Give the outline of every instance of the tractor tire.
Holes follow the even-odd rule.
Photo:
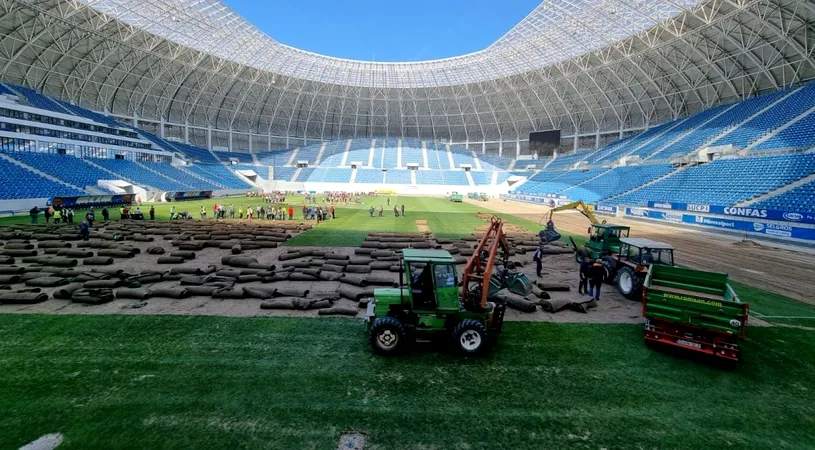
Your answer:
[[[486,329],[482,323],[472,319],[464,319],[455,328],[453,333],[454,344],[460,353],[472,355],[481,353],[487,345],[487,333]]]
[[[406,335],[405,331],[400,321],[392,317],[382,317],[375,320],[369,331],[369,342],[373,351],[378,354],[383,355],[389,355],[397,353],[405,347]]]
[[[642,277],[638,276],[634,270],[629,267],[622,267],[617,273],[615,281],[619,292],[626,298],[632,300],[640,300],[642,296],[642,288],[644,280]]]

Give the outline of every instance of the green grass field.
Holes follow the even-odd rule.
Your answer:
[[[46,433],[61,432],[67,438],[61,449],[115,448],[120,449],[258,448],[334,449],[343,431],[365,432],[369,449],[626,448],[813,448],[815,444],[815,391],[812,386],[815,363],[815,339],[812,331],[786,328],[752,328],[744,345],[744,363],[732,370],[645,348],[640,325],[573,325],[545,323],[509,323],[492,355],[466,360],[443,351],[422,349],[398,358],[380,358],[369,353],[360,321],[336,319],[234,318],[154,316],[73,316],[1,315],[0,320],[0,387],[0,448],[16,448]]]

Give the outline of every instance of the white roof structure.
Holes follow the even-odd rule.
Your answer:
[[[606,133],[646,127],[709,107],[815,78],[815,4],[797,0],[546,0],[505,35],[484,50],[458,57],[422,62],[386,63],[346,60],[310,53],[276,42],[218,0],[8,0],[0,3],[1,79],[27,85],[56,97],[102,111],[161,122],[257,134],[326,140],[351,137],[382,136],[476,142],[525,140],[531,130],[563,129],[564,135]]]
[[[620,238],[621,243],[630,245],[634,247],[641,248],[647,248],[655,250],[664,249],[669,250],[673,250],[673,247],[669,244],[664,243],[645,238]]]

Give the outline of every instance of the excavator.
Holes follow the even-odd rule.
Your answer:
[[[524,275],[514,273],[509,257],[509,247],[500,218],[492,217],[489,229],[478,243],[473,254],[466,263],[460,283],[453,257],[446,250],[403,249],[400,288],[375,289],[373,301],[368,304],[365,319],[368,325],[369,343],[375,353],[386,355],[397,353],[413,342],[429,341],[440,336],[450,338],[454,347],[463,354],[475,354],[484,352],[489,339],[501,333],[507,304],[490,296],[511,282],[531,284]],[[407,282],[402,281],[401,276],[406,276]]]
[[[630,227],[619,225],[609,224],[604,220],[600,221],[594,214],[591,208],[582,201],[575,201],[552,209],[548,212],[546,228],[538,234],[543,244],[560,239],[561,235],[554,230],[553,216],[555,212],[570,210],[577,210],[592,223],[588,229],[588,240],[584,246],[578,246],[571,236],[570,240],[575,252],[575,259],[579,264],[586,256],[593,260],[618,253],[620,248],[620,239],[629,237]]]

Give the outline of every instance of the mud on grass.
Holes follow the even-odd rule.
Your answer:
[[[810,382],[815,364],[815,335],[811,331],[772,327],[751,329],[743,350],[746,362],[728,372],[705,363],[652,351],[642,344],[642,326],[533,323],[508,323],[493,353],[481,358],[463,358],[426,347],[397,358],[374,357],[366,346],[362,323],[352,319],[237,318],[160,316],[92,316],[0,315],[0,354],[2,358],[0,410],[11,413],[0,415],[0,439],[3,448],[16,448],[56,429],[66,437],[61,449],[128,448],[336,448],[339,437],[349,430],[366,434],[366,448],[475,448],[812,448],[815,444],[815,394]]]

